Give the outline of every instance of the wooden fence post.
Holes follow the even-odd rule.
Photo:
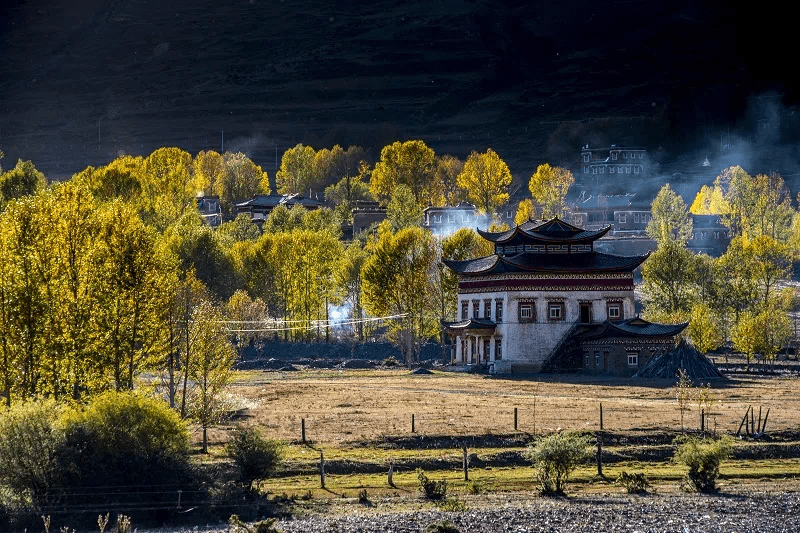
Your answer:
[[[306,435],[305,420],[303,417],[301,420],[301,440],[303,444],[306,444]]]
[[[411,421],[411,432],[414,433],[415,433],[415,416],[412,412]]]
[[[516,406],[514,409],[514,431],[517,431],[518,427],[518,409]]]
[[[388,476],[388,485],[393,488],[395,488],[395,485],[393,481],[393,464],[391,461],[389,465]]]
[[[322,450],[320,450],[320,457],[319,468],[321,488],[325,489],[325,468],[324,455]]]
[[[464,479],[465,481],[469,481],[468,470],[468,454],[467,447],[463,445],[462,449],[463,453],[463,465]]]
[[[597,449],[596,454],[597,472],[597,476],[603,478],[602,465],[602,433],[598,432],[597,437]]]
[[[599,414],[600,418],[599,419],[600,424],[600,428],[601,432],[604,428],[603,417],[603,408],[602,403],[600,403],[600,407]]]

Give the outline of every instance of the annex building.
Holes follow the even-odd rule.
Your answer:
[[[670,325],[653,324],[635,316],[633,272],[649,255],[619,256],[595,251],[595,241],[610,231],[610,226],[596,230],[585,230],[555,218],[548,221],[531,221],[504,232],[495,233],[478,230],[479,235],[494,244],[495,254],[467,261],[444,261],[458,276],[458,321],[444,324],[451,339],[451,362],[456,366],[487,365],[491,372],[500,374],[568,370],[632,376],[655,355],[674,348],[674,337],[688,324]]]

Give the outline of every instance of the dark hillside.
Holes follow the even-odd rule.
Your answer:
[[[527,177],[543,159],[573,158],[581,142],[650,144],[681,152],[715,128],[735,127],[745,118],[746,96],[769,88],[786,89],[779,78],[765,75],[762,61],[749,58],[765,47],[758,38],[744,41],[736,30],[748,16],[729,8],[673,2],[601,3],[585,0],[568,4],[456,0],[352,3],[291,0],[83,0],[76,2],[15,0],[0,19],[0,143],[6,169],[19,157],[32,160],[50,177],[66,177],[90,164],[101,165],[122,153],[146,154],[163,145],[177,145],[193,153],[209,147],[242,150],[273,174],[276,154],[301,141],[314,146],[361,144],[375,150],[396,139],[422,138],[438,152],[460,155],[491,146],[506,159],[515,175]],[[770,42],[779,47],[782,34],[771,31]]]

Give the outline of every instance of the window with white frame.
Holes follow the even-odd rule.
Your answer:
[[[624,214],[619,214],[619,223],[624,224],[622,223],[626,223],[626,215]]]
[[[599,351],[595,351],[594,353],[595,357],[595,365],[598,369],[601,365],[600,351],[599,353]]]
[[[638,359],[639,355],[638,352],[627,352],[628,364],[629,367],[634,367],[638,366]]]
[[[609,173],[615,173],[615,167],[611,166],[613,167],[609,167]]]
[[[590,154],[586,153],[584,155],[583,153],[583,158],[584,162],[589,162],[589,160]]]
[[[634,213],[633,218],[634,216],[634,223],[639,223],[639,213]]]
[[[591,361],[589,352],[585,352],[585,367],[588,368],[592,365],[590,365]]]
[[[607,315],[609,320],[620,320],[622,317],[622,306],[620,302],[611,302],[607,304]]]
[[[548,319],[553,321],[562,320],[564,319],[564,306],[563,302],[548,302]]]
[[[530,322],[535,320],[535,308],[533,302],[519,302],[519,322]]]

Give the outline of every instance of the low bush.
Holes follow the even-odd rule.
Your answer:
[[[65,474],[62,463],[64,443],[64,434],[58,427],[57,421],[62,412],[61,408],[51,401],[17,403],[7,410],[0,410],[0,486],[10,487],[11,492],[0,491],[0,495],[4,496],[0,503],[4,507],[14,507],[21,504],[29,503],[36,507],[54,502],[58,499],[58,489],[63,483]]]
[[[447,493],[447,480],[442,480],[436,481],[430,480],[422,469],[417,469],[416,471],[420,486],[420,490],[424,494],[426,499],[433,500],[445,500]]]
[[[719,475],[719,467],[722,461],[728,458],[731,453],[731,444],[729,438],[713,439],[699,439],[692,437],[681,440],[674,457],[675,461],[688,467],[687,477],[688,485],[693,490],[703,493],[716,492],[716,481]]]
[[[427,525],[423,533],[460,533],[460,531],[452,522],[444,520],[445,521],[434,522]]]
[[[451,498],[448,498],[442,501],[438,505],[439,509],[443,511],[450,512],[462,512],[467,510],[467,506],[465,502],[455,497]]]
[[[241,518],[235,514],[230,516],[229,521],[229,529],[230,533],[282,533],[275,525],[277,520],[273,518],[259,521],[249,524],[240,519]]]
[[[486,491],[486,486],[484,482],[480,480],[471,480],[467,485],[467,489],[469,493],[473,495],[477,495],[481,494]]]
[[[532,461],[536,469],[536,478],[539,483],[542,492],[548,494],[563,494],[563,489],[572,471],[592,457],[590,445],[590,437],[581,433],[569,432],[563,432],[544,437],[528,448],[525,455],[528,459]]]
[[[278,441],[266,439],[258,429],[252,427],[237,429],[227,447],[228,454],[233,460],[239,471],[239,480],[250,486],[253,481],[271,476],[281,465],[283,460],[283,444]]]
[[[151,509],[135,516],[136,520],[160,521],[170,515],[180,496],[182,505],[189,506],[205,498],[197,474],[188,461],[189,435],[186,425],[163,401],[134,393],[106,392],[90,400],[87,405],[70,408],[60,407],[49,401],[22,403],[0,415],[0,484],[12,487],[17,502],[3,501],[6,506],[21,506],[36,513],[43,506],[54,504],[69,509],[114,508],[121,505],[128,509],[139,507]]]
[[[618,476],[615,482],[615,485],[624,487],[628,494],[643,494],[647,493],[650,487],[650,483],[645,474],[641,472],[630,474],[624,471]]]

